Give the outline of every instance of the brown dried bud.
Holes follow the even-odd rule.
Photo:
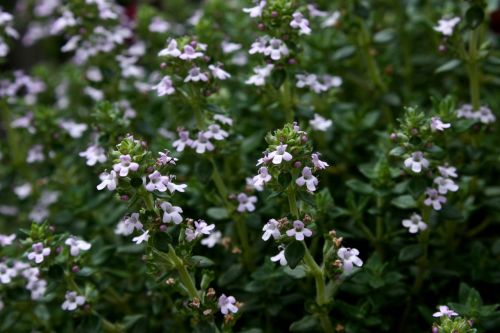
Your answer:
[[[203,311],[203,314],[206,316],[210,316],[208,315],[212,314],[212,309],[207,309]]]
[[[210,288],[207,290],[206,297],[211,298],[215,296],[216,294],[215,290],[212,288]]]
[[[166,284],[170,286],[175,284],[175,279],[171,277],[169,278],[165,281]]]
[[[229,313],[225,315],[224,318],[224,323],[227,324],[234,320],[234,318],[232,314]]]
[[[242,250],[238,247],[234,246],[236,247],[233,247],[232,252],[234,254],[241,254]]]
[[[200,306],[200,299],[198,298],[194,298],[190,304],[190,306],[191,306],[198,309]]]
[[[339,324],[337,324],[335,328],[335,331],[338,332],[342,332],[346,329],[345,328],[343,325]]]
[[[343,239],[344,238],[340,237],[335,239],[335,244],[336,248],[339,248],[341,246]]]

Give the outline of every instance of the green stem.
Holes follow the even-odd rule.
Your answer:
[[[249,268],[253,268],[254,264],[254,260],[252,248],[250,247],[249,242],[247,228],[245,222],[242,218],[242,216],[237,216],[235,219],[235,226],[242,249],[242,253],[244,261]]]
[[[294,120],[293,99],[291,90],[291,86],[288,79],[285,79],[281,89],[282,105],[283,108],[285,113],[285,119],[287,123],[292,123]]]
[[[193,105],[194,112],[195,114],[195,118],[197,125],[197,126],[200,130],[204,129],[205,125],[205,118],[203,113],[198,105]]]
[[[470,35],[469,45],[468,70],[469,77],[470,83],[470,92],[471,102],[474,110],[478,110],[480,107],[480,78],[479,57],[478,57],[480,33],[480,27],[478,27],[472,31]]]
[[[226,206],[230,206],[228,204],[228,191],[226,186],[219,172],[216,164],[213,158],[210,155],[209,159],[211,163],[213,168],[212,173],[212,179],[214,182],[216,187]]]
[[[379,88],[383,93],[387,91],[387,86],[383,81],[380,72],[379,68],[371,52],[370,45],[370,39],[369,34],[367,29],[363,24],[363,26],[358,37],[358,42],[362,52],[365,63],[367,67],[367,70],[371,80],[375,86]]]
[[[288,190],[288,200],[291,212],[295,218],[299,219],[300,215],[299,216],[299,211],[297,207],[297,203],[295,193],[292,186],[290,186]]]
[[[194,282],[191,276],[187,270],[185,265],[182,259],[177,256],[174,249],[170,243],[169,246],[169,251],[167,254],[170,259],[178,271],[180,280],[182,284],[188,292],[190,299],[198,298],[199,300],[199,295]]]

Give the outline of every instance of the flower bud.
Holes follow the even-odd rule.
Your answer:
[[[129,200],[129,196],[127,195],[122,195],[121,197],[120,195],[120,200],[123,201],[128,201]]]
[[[263,23],[259,23],[257,26],[258,29],[260,30],[264,30],[265,29],[265,25]]]
[[[161,70],[162,69],[166,68],[167,64],[164,62],[163,61],[160,65]]]
[[[294,164],[294,168],[301,168],[302,164],[300,161],[296,161]]]
[[[297,63],[295,59],[294,58],[290,58],[288,61],[288,64],[291,65],[295,65]]]
[[[414,136],[418,134],[418,130],[416,128],[412,128],[411,130],[411,134]]]
[[[77,265],[74,265],[71,270],[72,272],[76,274],[77,273],[81,270],[80,269]]]
[[[439,333],[439,328],[437,326],[433,326],[432,331],[432,333]]]
[[[159,227],[159,230],[162,232],[166,232],[167,228],[167,226],[163,224]]]
[[[392,141],[396,141],[398,139],[398,135],[397,134],[393,132],[393,133],[390,134],[390,138]]]
[[[271,14],[272,17],[277,17],[278,16],[278,12],[276,11],[272,11]]]
[[[447,51],[447,47],[443,44],[440,44],[438,47],[438,51],[441,53],[445,53]]]

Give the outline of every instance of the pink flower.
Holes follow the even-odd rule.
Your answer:
[[[353,267],[353,265],[360,267],[363,265],[363,261],[358,257],[359,253],[358,249],[352,248],[348,248],[342,247],[337,251],[337,255],[342,262],[343,271],[348,272],[352,271]]]
[[[312,232],[310,229],[306,228],[303,222],[299,220],[295,220],[293,223],[293,228],[286,231],[286,234],[290,237],[295,237],[296,240],[300,241],[304,240],[305,237],[310,237],[312,236]]]
[[[441,305],[443,306],[439,306],[439,311],[433,314],[433,317],[439,317],[446,316],[451,318],[453,316],[458,316],[458,313],[449,308],[447,307],[449,306]]]
[[[234,305],[236,302],[235,298],[232,296],[228,296],[228,297],[224,294],[223,294],[219,297],[218,304],[218,305],[221,311],[221,313],[225,315],[229,313],[229,312],[236,313],[238,312],[238,307]]]
[[[131,156],[127,154],[128,155],[122,155],[119,157],[120,161],[119,163],[113,165],[113,168],[115,172],[119,173],[119,176],[124,177],[128,175],[129,171],[137,171],[139,168],[139,164],[135,162],[132,162],[132,160]]]

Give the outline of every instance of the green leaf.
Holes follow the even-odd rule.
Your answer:
[[[435,71],[436,74],[450,71],[456,68],[461,65],[461,61],[457,59],[453,59],[438,67]]]
[[[318,323],[314,316],[310,315],[306,315],[306,316],[297,321],[293,322],[288,329],[292,332],[308,332],[315,328],[315,327]]]
[[[483,22],[485,14],[483,10],[480,6],[476,5],[475,5],[470,8],[467,11],[465,15],[466,23],[467,23],[467,27],[471,29],[475,29],[476,28]]]
[[[123,321],[123,325],[126,330],[130,329],[142,319],[146,317],[145,316],[144,314],[137,314],[135,315],[129,315],[124,317]]]
[[[229,284],[233,282],[238,279],[243,272],[243,266],[240,264],[234,264],[228,268],[225,272],[220,275],[219,274],[218,283],[220,286],[224,286]]]
[[[302,265],[298,265],[296,268],[292,269],[289,267],[288,266],[284,268],[284,272],[288,275],[296,279],[301,279],[305,277],[306,275],[306,271],[304,266]]]
[[[294,240],[290,244],[289,243],[285,249],[285,257],[288,263],[288,266],[293,269],[298,265],[304,256],[305,252],[305,250],[304,246],[301,242]]]
[[[134,177],[132,178],[131,178],[130,182],[131,186],[136,187],[134,188],[138,188],[142,186],[143,184],[143,180],[139,177]]]
[[[206,183],[211,179],[212,175],[213,167],[209,160],[204,159],[200,159],[196,164],[195,169],[195,174],[200,181],[200,182],[205,183]]]
[[[409,261],[413,260],[417,258],[423,254],[423,250],[421,245],[419,244],[413,244],[403,247],[401,250],[398,257],[400,261]]]
[[[372,186],[371,185],[356,179],[351,179],[346,182],[346,185],[353,190],[360,193],[366,194],[370,194],[374,192],[374,190]]]
[[[403,209],[415,208],[416,206],[416,202],[411,195],[402,195],[395,198],[390,203],[397,207]]]
[[[270,81],[272,85],[275,89],[279,89],[285,80],[287,75],[286,71],[282,69],[277,69],[279,70],[274,70],[271,75]]]
[[[227,209],[223,207],[212,207],[207,210],[207,215],[211,218],[215,220],[220,220],[227,219],[229,216]]]
[[[405,153],[405,149],[402,147],[396,147],[392,149],[389,153],[390,156],[401,156]]]
[[[339,49],[335,52],[334,53],[332,59],[336,61],[348,58],[352,56],[356,51],[356,48],[350,44]]]
[[[191,258],[191,262],[197,267],[206,267],[213,266],[214,264],[214,262],[210,259],[206,257],[202,256],[192,256]]]

